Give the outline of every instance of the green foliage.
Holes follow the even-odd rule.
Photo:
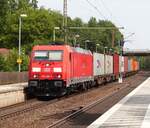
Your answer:
[[[5,65],[5,63],[4,58],[5,60],[4,55],[3,57],[0,53],[0,71],[4,71]]]
[[[57,11],[53,11],[49,9],[39,8],[37,6],[37,0],[1,0],[0,5],[0,47],[9,48],[14,50],[11,50],[11,54],[4,58],[0,56],[0,60],[1,66],[0,64],[1,71],[17,71],[18,69],[18,65],[16,61],[18,57],[18,40],[19,20],[20,14],[27,14],[27,17],[21,18],[22,20],[22,31],[21,35],[22,39],[21,41],[22,53],[22,57],[23,61],[22,68],[23,70],[27,70],[29,58],[29,55],[33,46],[39,44],[47,44],[53,40],[53,31],[56,26],[61,28],[60,30],[56,30],[56,41],[63,41],[64,36],[64,32],[62,28],[63,15],[59,12]],[[103,52],[103,48],[106,46],[110,48],[111,48],[112,36],[112,31],[108,30],[68,30],[68,41],[70,45],[73,45],[75,41],[75,35],[79,35],[81,37],[76,38],[77,42],[81,47],[85,48],[85,41],[89,39],[89,41],[86,45],[89,50],[95,51],[96,49],[96,44],[100,44],[97,48],[98,52]],[[72,18],[68,17],[68,26],[81,27],[115,27],[115,26],[112,22],[108,21],[103,21],[101,20],[97,21],[96,18],[92,17],[89,21],[88,23],[84,23],[80,18],[70,19]],[[115,44],[117,50],[118,46],[118,41],[122,39],[121,34],[116,28],[115,35]]]
[[[26,49],[24,48],[23,47],[21,56],[22,62],[21,67],[21,71],[27,71],[28,69],[29,61],[29,57],[30,56],[26,55]]]
[[[1,33],[6,30],[7,22],[6,24],[8,10],[8,3],[7,5],[8,1],[9,0],[1,0],[0,3],[0,35],[1,37]]]
[[[16,56],[18,56],[17,52],[18,51],[14,49],[12,50],[11,50],[9,55],[6,57],[5,64],[5,71],[17,71],[17,66],[18,68],[17,63],[16,61],[18,57]]]
[[[104,51],[104,47],[107,46],[109,48],[111,48],[112,44],[112,29],[105,29],[106,27],[115,28],[116,28],[115,31],[115,47],[114,49],[118,50],[118,41],[120,41],[122,39],[120,31],[117,29],[113,23],[109,21],[105,21],[101,20],[97,21],[96,18],[92,17],[87,24],[83,23],[82,20],[78,18],[78,19],[73,20],[73,22],[71,26],[75,26],[88,27],[95,27],[104,28],[100,30],[97,29],[93,30],[95,29],[89,30],[91,29],[81,30],[70,30],[69,32],[69,36],[73,37],[72,38],[76,35],[80,35],[80,36],[77,40],[81,47],[85,48],[85,46],[92,51],[96,51],[96,47],[99,52],[103,52]],[[90,42],[85,43],[87,39]],[[71,42],[73,42],[73,40],[69,40]],[[96,44],[99,44],[97,47]]]
[[[146,70],[150,70],[150,57],[148,56],[146,57],[140,57],[139,61],[140,59],[140,68]]]
[[[0,71],[8,71],[6,72],[18,71],[18,65],[17,61],[18,55],[18,50],[14,48],[13,48],[7,56],[4,56],[0,55]],[[21,70],[23,71],[27,71],[28,69],[29,59],[28,55],[25,55],[25,49],[22,49],[22,53],[21,58],[23,61],[21,65]]]

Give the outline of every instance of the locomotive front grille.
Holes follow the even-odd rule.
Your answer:
[[[37,87],[38,85],[38,81],[29,81],[29,86]]]
[[[45,80],[41,80],[43,81],[39,81],[39,83],[37,87],[43,89],[48,89],[59,88],[63,87],[63,81],[58,81],[60,80],[56,81],[58,80],[53,81]]]
[[[57,87],[62,87],[63,86],[63,82],[61,81],[54,81],[54,86]]]
[[[36,95],[43,95],[41,96],[45,95],[49,95],[53,96],[60,93],[62,89],[63,90],[64,89],[63,82],[64,81],[56,80],[51,80],[53,81],[47,80],[42,80],[38,82],[38,87],[37,85],[35,92],[36,90]]]

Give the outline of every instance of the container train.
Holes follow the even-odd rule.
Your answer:
[[[68,45],[36,45],[38,46],[34,46],[31,55],[30,63],[29,68],[29,72],[28,91],[29,93],[38,97],[41,96],[60,96],[71,92],[75,90],[83,90],[91,88],[93,86],[99,85],[103,83],[118,79],[120,72],[124,77],[126,76],[134,73],[138,71],[139,69],[139,63],[138,61],[134,59],[130,59],[127,57],[120,56],[117,54],[110,55],[106,54],[97,53],[93,53],[89,50],[87,50],[77,47],[72,47]]]

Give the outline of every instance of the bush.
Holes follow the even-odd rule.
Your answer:
[[[18,65],[17,61],[18,57],[18,50],[14,48],[14,49],[11,50],[9,54],[5,57],[1,55],[0,56],[0,71],[8,71],[6,72],[18,71]],[[27,71],[28,69],[29,58],[28,55],[25,54],[25,50],[23,48],[21,58],[22,59],[21,70],[22,71]]]

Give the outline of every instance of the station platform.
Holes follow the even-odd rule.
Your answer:
[[[0,93],[9,92],[18,90],[22,89],[27,86],[27,82],[23,83],[19,83],[13,84],[4,85],[0,85]]]
[[[86,128],[150,128],[150,78],[149,78],[145,81],[139,86],[125,97],[119,102],[106,112],[99,118],[95,121],[89,126]]]
[[[17,83],[17,84],[1,85],[0,86],[0,108],[5,107],[19,103],[23,102],[25,101],[25,97],[26,97],[24,93],[24,88],[29,84],[25,83]]]

